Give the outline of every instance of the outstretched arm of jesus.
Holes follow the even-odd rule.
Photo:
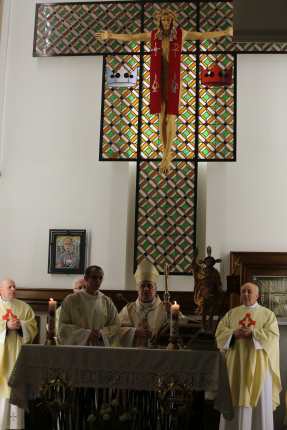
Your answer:
[[[183,39],[186,40],[199,40],[201,41],[209,39],[217,39],[223,37],[229,36],[233,36],[233,28],[231,27],[226,30],[222,31],[202,32],[183,31]]]
[[[130,42],[131,41],[138,41],[147,42],[151,40],[151,34],[150,32],[144,33],[126,34],[122,34],[114,33],[107,31],[102,31],[95,34],[97,40],[103,40],[101,41],[108,40],[113,40]]]

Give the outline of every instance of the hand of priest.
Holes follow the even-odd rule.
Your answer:
[[[252,336],[252,332],[250,328],[246,327],[247,328],[242,328],[241,330],[243,339],[244,338],[250,338]]]
[[[98,341],[101,336],[101,334],[99,330],[97,329],[92,329],[87,341],[88,345],[96,345]]]
[[[145,337],[150,338],[152,335],[151,331],[145,328],[137,328],[135,332],[135,336],[138,337]]]
[[[15,319],[13,320],[8,320],[7,323],[7,328],[10,330],[16,330],[16,331],[20,329],[21,328],[21,324],[19,319]]]
[[[250,328],[240,328],[234,331],[234,337],[237,339],[243,339],[250,338],[252,334],[252,332]]]

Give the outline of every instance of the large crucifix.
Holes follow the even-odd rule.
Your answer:
[[[157,118],[149,113],[149,74],[150,44],[132,42],[121,44],[114,40],[103,43],[96,38],[96,33],[106,28],[115,33],[151,33],[155,25],[152,17],[167,4],[177,15],[177,20],[181,28],[194,29],[199,33],[206,33],[232,25],[233,1],[197,1],[190,2],[176,0],[172,2],[102,2],[43,4],[37,4],[34,50],[34,57],[81,55],[104,55],[104,70],[116,70],[125,66],[132,71],[139,70],[137,86],[133,88],[110,89],[104,75],[100,151],[100,161],[134,161],[137,165],[137,186],[135,230],[135,265],[147,254],[162,273],[166,262],[170,264],[170,274],[192,274],[192,255],[195,242],[196,182],[197,163],[201,161],[236,161],[236,60],[238,54],[287,52],[287,45],[276,43],[251,43],[239,44],[231,43],[230,37],[184,43],[181,56],[182,80],[181,109],[177,118],[177,135],[173,145],[176,156],[172,163],[173,169],[169,175],[163,176],[158,170],[161,159],[157,138],[158,125]],[[233,67],[233,81],[231,87],[206,87],[201,83],[200,71],[202,67],[210,70],[216,64],[222,71]]]
[[[232,27],[222,31],[203,32],[191,31],[187,31],[176,25],[176,14],[169,8],[164,8],[160,11],[155,13],[154,18],[156,25],[156,29],[150,32],[131,34],[117,34],[106,30],[101,32],[96,33],[96,38],[100,40],[115,40],[127,42],[131,41],[150,42],[151,46],[150,97],[150,113],[159,115],[159,121],[160,135],[164,150],[160,168],[163,174],[168,174],[170,169],[170,165],[172,158],[171,149],[173,141],[176,135],[176,117],[179,111],[179,106],[181,91],[181,80],[180,76],[181,54],[183,43],[188,40],[193,41],[200,41],[208,39],[215,39],[233,35]]]

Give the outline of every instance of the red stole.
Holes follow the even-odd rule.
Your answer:
[[[176,35],[175,39],[169,42],[169,62],[168,79],[167,94],[166,101],[167,99],[166,113],[176,115],[178,114],[179,106],[180,84],[180,69],[181,61],[182,39],[182,30],[178,27],[176,31]],[[157,114],[161,112],[161,105],[162,99],[161,95],[163,90],[161,87],[162,83],[161,75],[162,71],[162,40],[157,38],[158,30],[154,30],[151,34],[151,57],[150,80],[150,113]]]

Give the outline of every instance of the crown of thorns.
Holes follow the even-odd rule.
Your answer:
[[[172,10],[169,8],[163,8],[162,10],[155,12],[153,18],[155,23],[158,25],[160,24],[160,21],[163,15],[169,15],[172,19],[174,22],[176,19],[176,13]]]

